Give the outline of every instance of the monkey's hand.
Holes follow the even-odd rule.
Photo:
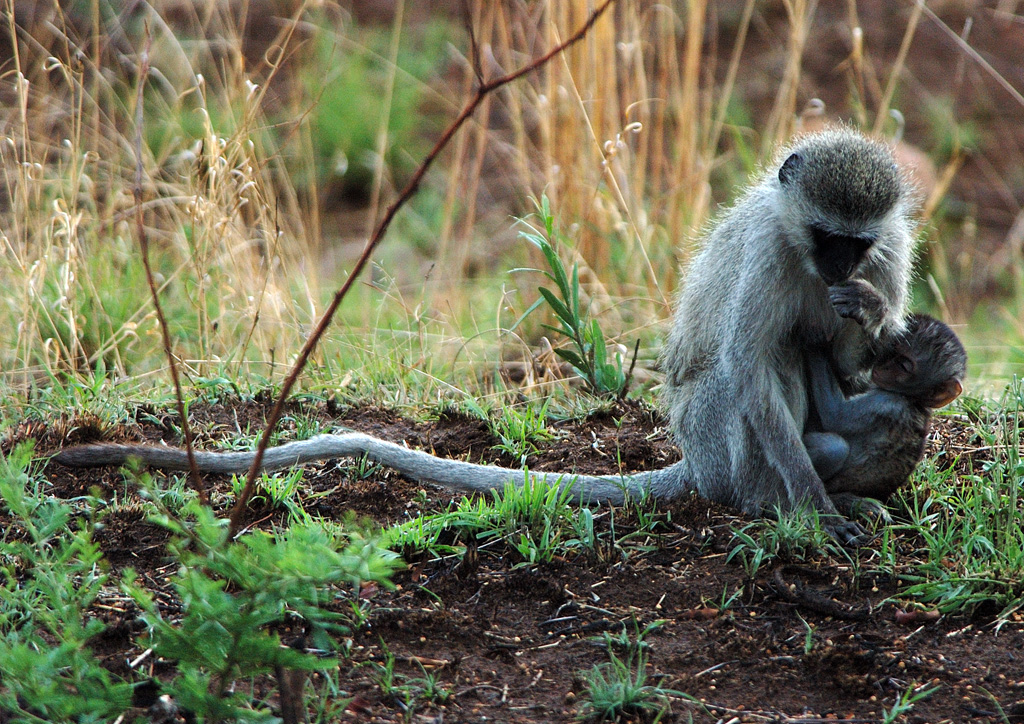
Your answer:
[[[888,311],[887,303],[874,286],[865,280],[851,279],[829,288],[829,298],[839,316],[853,320],[864,327],[865,331],[872,336],[876,336],[885,321]]]

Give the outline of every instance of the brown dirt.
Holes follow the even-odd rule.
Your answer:
[[[593,637],[664,619],[664,628],[649,637],[651,680],[699,698],[707,708],[677,700],[667,721],[759,721],[878,720],[908,685],[925,682],[940,687],[903,722],[998,721],[996,701],[1007,713],[1007,721],[1022,721],[1024,690],[1020,660],[1024,634],[1020,620],[995,630],[991,611],[901,624],[898,606],[886,600],[898,593],[898,580],[872,573],[878,542],[859,551],[859,576],[847,560],[822,557],[801,563],[765,567],[750,581],[740,565],[725,561],[732,543],[731,527],[745,522],[731,511],[694,498],[657,508],[658,533],[596,555],[565,558],[543,566],[520,566],[510,550],[481,547],[460,560],[414,561],[395,577],[395,591],[370,586],[362,593],[373,605],[368,623],[355,634],[352,660],[341,664],[341,684],[354,699],[347,713],[353,721],[408,721],[399,705],[383,697],[364,662],[383,659],[384,647],[396,657],[398,673],[420,678],[426,665],[455,693],[450,704],[420,710],[415,721],[471,722],[572,722],[582,687],[580,673],[608,659]],[[533,467],[610,474],[621,460],[626,471],[662,466],[677,458],[658,417],[642,405],[631,403],[614,411],[556,425],[559,437],[528,463]],[[147,521],[122,475],[114,469],[76,470],[50,463],[46,471],[54,495],[69,499],[91,489],[124,502],[106,516],[96,538],[114,572],[130,564],[169,616],[179,607],[166,579],[174,570],[165,553],[166,532]],[[359,480],[345,462],[330,461],[307,468],[304,491],[309,512],[338,520],[353,512],[387,525],[426,510],[443,509],[453,497],[445,490],[417,485],[379,468]],[[490,447],[496,442],[481,421],[452,413],[430,422],[414,422],[385,409],[295,405],[290,411],[466,460],[510,464]],[[93,647],[114,672],[128,675],[127,664],[142,652],[137,640],[142,631],[133,608],[114,592],[96,611],[109,625]],[[203,442],[259,423],[267,407],[260,401],[193,406],[195,425]],[[40,453],[99,436],[98,426],[86,420],[64,420],[48,426],[25,425],[3,443],[6,450],[18,438],[36,436]],[[104,439],[153,440],[168,438],[170,414],[141,409],[133,424],[103,432]],[[934,430],[931,451],[953,461],[973,444],[966,427],[947,419]],[[613,519],[620,540],[637,526],[636,511],[597,509],[598,524],[606,533]],[[919,541],[897,540],[898,555],[910,568]],[[251,521],[262,527],[283,519],[280,511],[252,511]],[[215,500],[226,500],[227,479],[211,475]],[[724,611],[715,605],[738,591],[740,596]],[[813,633],[812,646],[806,648],[808,626]]]

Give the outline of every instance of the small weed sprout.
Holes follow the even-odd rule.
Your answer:
[[[814,647],[814,636],[815,628],[810,624],[801,616],[797,612],[797,616],[805,629],[803,651],[805,656],[811,653]]]
[[[516,328],[527,315],[546,302],[557,318],[559,326],[543,325],[548,329],[568,339],[573,349],[555,349],[556,354],[570,364],[595,395],[610,397],[623,397],[628,380],[623,364],[623,354],[616,352],[610,355],[604,334],[597,319],[591,317],[589,309],[580,309],[579,265],[575,262],[568,274],[556,248],[557,241],[565,238],[557,231],[547,196],[542,196],[538,209],[542,227],[538,229],[524,221],[527,230],[521,231],[520,236],[538,248],[543,253],[549,270],[525,269],[514,270],[540,272],[554,283],[556,291],[541,286],[538,290],[541,296],[511,328]]]
[[[606,631],[602,633],[601,637],[592,639],[600,643],[611,653],[618,652],[624,654],[629,658],[640,653],[646,653],[650,646],[647,640],[648,636],[661,630],[668,621],[664,619],[659,619],[649,623],[641,629],[640,623],[634,615],[631,621],[633,630],[631,635],[624,622],[616,635]]]
[[[597,552],[599,544],[598,535],[595,529],[595,518],[592,510],[585,507],[580,507],[575,516],[569,516],[568,521],[571,531],[571,537],[565,541],[565,546],[570,549],[581,549],[586,551]]]
[[[638,498],[628,494],[623,507],[624,514],[635,518],[634,530],[617,539],[617,543],[624,543],[633,539],[646,538],[656,535],[659,528],[665,529],[667,523],[671,523],[671,512],[659,512],[657,500],[645,489]]]
[[[410,683],[414,688],[418,690],[418,698],[429,704],[438,705],[442,705],[448,703],[451,699],[453,692],[441,683],[439,675],[435,672],[429,672],[421,665],[422,677],[410,679]]]
[[[744,592],[744,587],[740,586],[737,590],[730,594],[726,584],[717,600],[711,601],[706,601],[704,604],[715,609],[721,614],[731,609],[734,603],[739,600]]]
[[[313,696],[309,697],[310,713],[309,720],[310,724],[333,724],[344,719],[345,713],[354,697],[350,695],[341,679],[341,667],[337,667],[320,671],[320,676],[315,679],[313,685]]]
[[[396,656],[381,642],[384,659],[382,663],[374,662],[369,663],[373,668],[373,677],[376,681],[383,698],[388,699],[402,709],[404,713],[410,714],[417,708],[417,704],[421,702],[427,705],[443,705],[449,702],[453,692],[442,684],[437,673],[427,671],[421,664],[422,677],[412,677],[401,674],[395,671]]]
[[[383,697],[388,699],[404,701],[405,697],[401,696],[397,683],[399,675],[395,671],[395,656],[382,642],[383,656],[383,663],[369,662],[373,669],[373,676]]]
[[[531,404],[520,407],[509,406],[502,409],[501,414],[491,422],[492,431],[501,441],[495,448],[509,454],[521,465],[525,465],[528,456],[537,452],[539,443],[551,440],[554,436],[546,426],[547,409],[550,402],[549,398],[538,408]]]
[[[834,542],[822,527],[816,510],[802,507],[789,513],[776,509],[774,519],[759,520],[732,531],[736,544],[728,554],[727,562],[738,557],[749,578],[754,578],[763,565],[777,559],[788,560],[804,560],[815,552],[822,551],[832,554],[848,557],[847,553]]]
[[[932,696],[940,687],[925,688],[924,686],[916,686],[912,685],[907,687],[900,695],[891,709],[883,709],[882,714],[882,720],[883,724],[894,724],[903,716],[910,713],[916,704]]]

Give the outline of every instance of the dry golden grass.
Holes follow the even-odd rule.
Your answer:
[[[301,80],[316,63],[316,40],[326,34],[342,52],[372,56],[386,71],[380,92],[386,109],[403,71],[396,65],[412,6],[400,1],[385,55],[361,45],[352,18],[333,7],[287,0],[191,3],[168,0],[117,14],[100,1],[70,19],[57,10],[5,5],[6,32],[12,52],[0,81],[0,161],[4,199],[0,211],[3,247],[0,358],[6,381],[19,387],[65,375],[89,377],[98,367],[119,375],[143,376],[165,367],[134,235],[134,95],[144,37],[153,37],[144,120],[144,217],[178,356],[191,376],[254,374],[279,379],[338,282],[334,266],[341,245],[316,172],[316,142],[309,121],[320,97]],[[432,375],[429,358],[478,359],[466,346],[496,347],[506,328],[532,299],[533,278],[488,275],[530,262],[526,245],[516,242],[512,216],[529,213],[532,199],[547,194],[572,244],[562,252],[573,257],[604,328],[629,344],[641,335],[649,360],[692,242],[713,212],[716,185],[732,186],[794,131],[801,106],[801,58],[814,32],[815,0],[785,0],[788,23],[784,69],[769,116],[757,135],[735,122],[733,106],[755,2],[736,4],[727,52],[709,53],[709,4],[701,0],[673,6],[648,0],[620,0],[583,41],[536,73],[492,95],[447,151],[428,182],[437,206],[424,224],[427,249],[414,250],[396,229],[380,254],[387,262],[346,306],[334,336],[317,360],[330,371],[333,358],[366,359],[386,327],[404,326],[398,348],[417,338],[395,364]],[[429,111],[449,119],[474,84],[474,46],[485,78],[516,68],[568,36],[593,9],[587,0],[519,4],[468,2],[473,39],[451,17],[452,54],[425,83]],[[919,14],[912,15],[896,67],[888,70],[882,95],[865,91],[865,55],[854,2],[849,0],[851,56],[845,66],[861,125],[882,129]],[[365,213],[348,235],[358,240],[399,185],[384,162],[377,163]],[[375,139],[378,159],[389,149],[388,125],[382,121]],[[416,265],[424,256],[434,264],[426,275]]]

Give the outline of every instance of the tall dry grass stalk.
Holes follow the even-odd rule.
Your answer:
[[[179,3],[174,31],[156,11],[123,18],[92,13],[93,28],[80,43],[81,27],[73,28],[55,6],[21,18],[9,2],[5,8],[6,31],[14,54],[0,91],[16,100],[4,105],[0,153],[5,201],[0,217],[3,249],[3,370],[22,384],[64,372],[80,373],[101,365],[120,375],[143,372],[160,364],[159,343],[132,230],[135,211],[132,202],[133,38],[145,24],[153,37],[153,81],[145,95],[144,129],[145,222],[176,338],[176,350],[193,374],[205,375],[227,360],[237,372],[248,359],[265,360],[273,349],[284,356],[297,345],[316,304],[316,268],[306,250],[314,247],[293,183],[265,118],[266,88],[293,47],[295,23],[285,23],[269,54],[255,69],[242,56],[245,7],[217,3],[201,6]]]
[[[479,124],[461,140],[453,156],[445,218],[461,220],[443,227],[439,265],[450,272],[456,286],[465,272],[469,245],[480,241],[473,231],[482,212],[474,203],[494,181],[495,167],[525,213],[531,208],[523,199],[547,194],[558,215],[572,224],[573,249],[594,304],[605,314],[614,314],[621,330],[622,299],[630,300],[623,326],[641,328],[667,317],[680,265],[690,254],[692,240],[713,211],[712,175],[722,164],[722,137],[754,6],[751,0],[742,6],[727,67],[720,74],[705,40],[709,34],[708,4],[702,1],[668,5],[647,0],[621,1],[584,42],[546,70],[493,101],[496,107],[479,116]],[[497,66],[506,67],[533,48],[553,43],[584,17],[591,3],[579,0],[523,5],[475,1],[471,24],[481,46],[487,48]],[[791,132],[796,107],[801,55],[813,15],[814,1],[796,0],[788,4],[792,28],[785,77],[765,140],[765,149]],[[466,88],[472,84],[471,65],[463,64]]]

